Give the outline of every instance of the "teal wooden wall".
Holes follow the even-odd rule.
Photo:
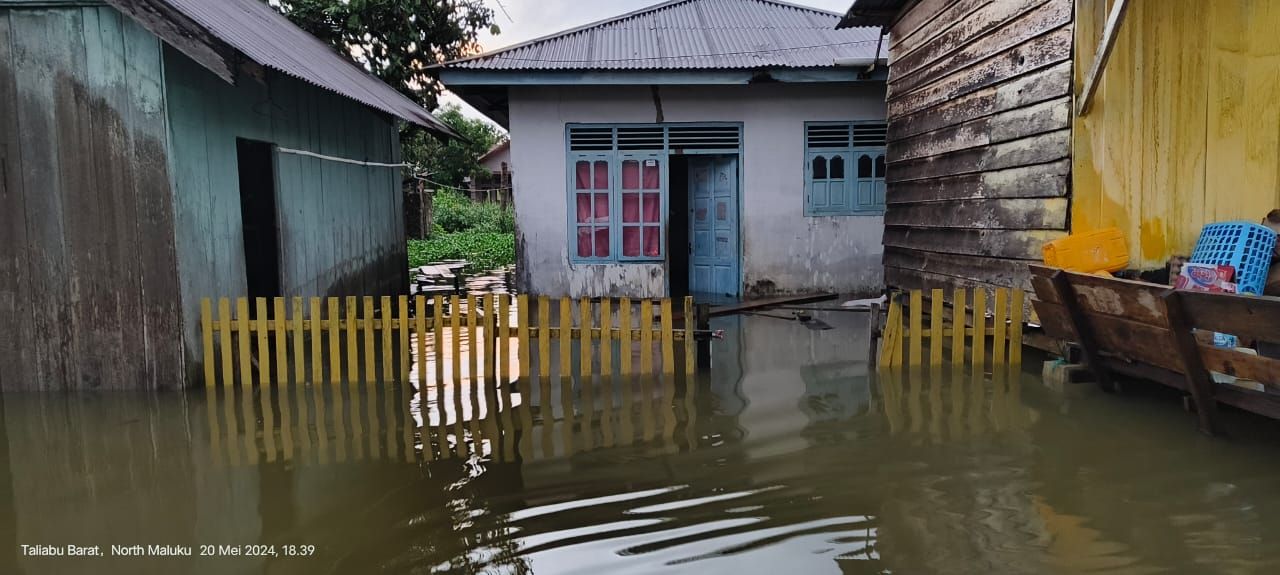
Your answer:
[[[166,155],[165,105],[160,41],[110,7],[65,3],[21,7],[12,1],[0,3],[0,390],[125,389],[176,387],[181,384],[182,353],[171,190]]]
[[[344,158],[392,164],[400,162],[399,136],[394,121],[352,101],[293,78],[267,70],[265,81],[242,77],[235,87],[225,83],[177,51],[166,47],[164,60],[169,107],[178,255],[186,323],[189,374],[199,367],[198,311],[200,298],[246,295],[236,150],[236,138],[266,141],[284,147]],[[277,156],[277,193],[281,232],[282,285],[286,294],[307,296],[400,294],[408,289],[399,168],[368,167],[279,152]]]

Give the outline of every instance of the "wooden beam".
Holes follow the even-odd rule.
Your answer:
[[[782,305],[819,302],[835,299],[838,294],[830,293],[823,293],[815,295],[783,296],[762,299],[746,300],[739,303],[713,307],[709,311],[708,317],[715,317]]]
[[[1211,436],[1218,433],[1216,401],[1214,397],[1214,385],[1209,372],[1202,361],[1198,344],[1187,321],[1178,290],[1169,289],[1161,296],[1167,310],[1168,326],[1172,330],[1176,349],[1183,363],[1187,387],[1195,404],[1201,432]]]
[[[1054,291],[1067,310],[1079,343],[1085,355],[1086,362],[1101,387],[1108,392],[1114,392],[1116,388],[1108,370],[1102,362],[1096,342],[1084,313],[1079,305],[1073,288],[1065,272],[1058,270],[1052,276],[1052,286]]]
[[[1089,110],[1091,101],[1114,46],[1122,22],[1129,5],[1129,0],[1116,0],[1110,11],[1091,67],[1088,73],[1078,101],[1076,116],[1082,118]]]
[[[181,52],[229,84],[235,84],[237,65],[240,59],[238,51],[220,39],[182,12],[161,0],[104,0],[110,5],[131,18],[144,28]]]

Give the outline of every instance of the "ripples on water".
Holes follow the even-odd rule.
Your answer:
[[[387,573],[1036,573],[1276,573],[1280,554],[1266,535],[1280,528],[1280,463],[1276,463],[1276,425],[1238,415],[1231,441],[1201,438],[1168,394],[1054,396],[1028,375],[920,373],[877,378],[867,373],[863,332],[848,314],[832,314],[833,331],[815,332],[768,317],[723,320],[729,338],[717,344],[714,370],[696,381],[654,378],[535,381],[478,391],[369,385],[287,387],[266,395],[236,390],[182,396],[5,396],[0,461],[0,572]],[[22,544],[311,544],[319,548],[316,557],[75,560],[18,556]]]

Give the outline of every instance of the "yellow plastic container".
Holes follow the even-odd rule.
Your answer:
[[[1125,269],[1129,264],[1130,258],[1123,233],[1117,228],[1106,228],[1075,234],[1046,244],[1043,248],[1043,256],[1045,264],[1054,267],[1086,273],[1093,273],[1101,271],[1113,272]]]

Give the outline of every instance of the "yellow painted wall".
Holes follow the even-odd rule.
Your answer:
[[[1190,254],[1203,224],[1228,220],[1260,221],[1269,210],[1280,206],[1280,0],[1132,0],[1089,114],[1074,119],[1072,232],[1116,225],[1127,232],[1133,267],[1158,267],[1172,254]],[[1111,0],[1076,0],[1077,15],[1075,68],[1077,97],[1092,63]]]

